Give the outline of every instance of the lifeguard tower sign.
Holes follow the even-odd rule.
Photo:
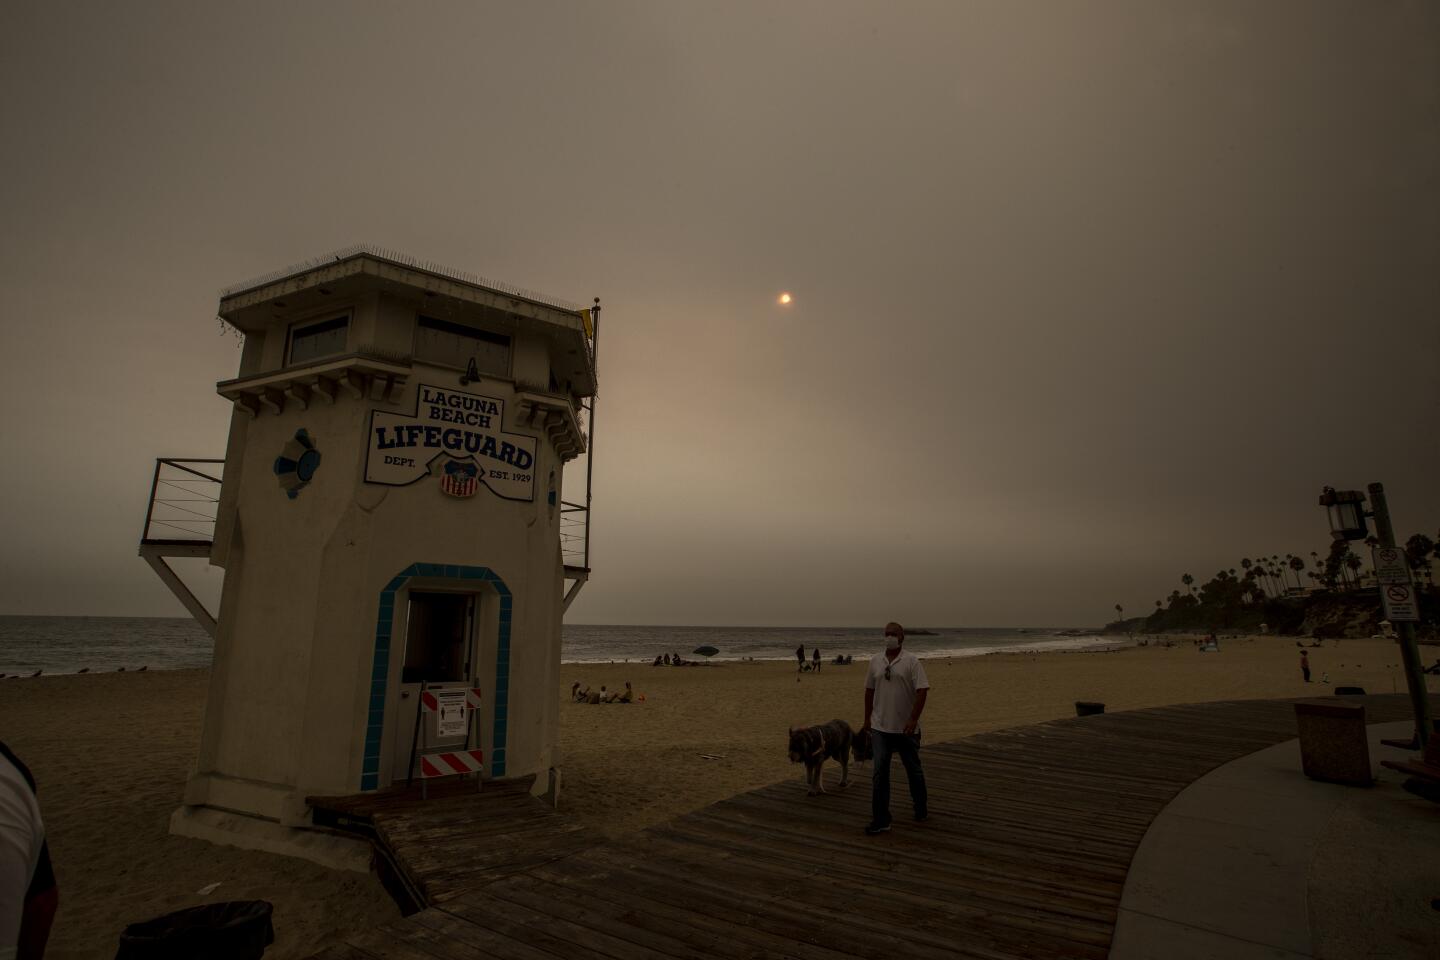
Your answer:
[[[467,461],[478,466],[478,479],[500,497],[511,500],[533,501],[537,438],[502,431],[503,400],[450,389],[420,384],[417,391],[415,413],[409,416],[373,410],[371,416],[365,480],[370,483],[398,486],[409,485],[435,472],[447,460]]]

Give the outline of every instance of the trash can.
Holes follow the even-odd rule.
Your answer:
[[[115,960],[191,960],[204,957],[208,960],[259,960],[273,940],[272,904],[266,900],[212,903],[171,913],[149,920],[128,925],[122,932]]]
[[[1312,779],[1361,786],[1370,786],[1374,779],[1368,748],[1369,744],[1364,704],[1352,701],[1322,700],[1296,701],[1295,706],[1298,736],[1304,774]]]
[[[1077,701],[1075,704],[1076,715],[1080,717],[1103,714],[1105,709],[1105,704],[1100,702],[1082,701]]]

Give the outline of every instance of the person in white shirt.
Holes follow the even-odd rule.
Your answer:
[[[58,901],[58,894],[46,844],[44,827],[36,797],[34,780],[27,768],[4,744],[0,742],[0,960],[38,960],[43,954]]]
[[[893,754],[899,754],[907,776],[916,822],[928,820],[928,801],[925,781],[919,755],[920,731],[919,720],[927,699],[929,684],[923,666],[915,655],[902,651],[904,632],[899,623],[891,622],[884,629],[886,650],[872,658],[866,677],[863,730],[869,731],[872,740],[874,767],[872,782],[872,817],[865,834],[873,835],[889,831],[891,823],[890,806],[890,762]]]

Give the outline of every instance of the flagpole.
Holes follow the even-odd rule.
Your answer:
[[[587,453],[586,524],[584,560],[584,566],[588,574],[590,567],[590,548],[591,514],[595,427],[595,411],[598,394],[598,339],[600,311],[600,298],[596,297],[591,313],[592,319],[592,364],[594,368],[595,390],[591,397],[589,415]]]

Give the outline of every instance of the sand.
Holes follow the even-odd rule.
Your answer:
[[[267,958],[305,957],[333,931],[394,918],[399,914],[374,877],[325,869],[301,860],[218,847],[166,834],[167,818],[177,806],[198,741],[206,678],[204,670],[72,676],[0,681],[0,735],[29,763],[38,778],[62,902],[48,958],[110,958],[124,924],[212,900],[267,899],[275,904],[276,943]],[[760,785],[791,778],[802,791],[801,772],[784,756],[788,725],[842,718],[859,725],[864,666],[825,666],[820,674],[795,674],[793,664],[770,662],[675,668],[633,664],[566,665],[556,696],[564,698],[572,681],[621,687],[627,678],[646,698],[643,704],[561,706],[562,809],[608,836],[618,836]],[[1099,700],[1113,710],[1204,700],[1325,695],[1338,683],[1386,693],[1405,690],[1397,646],[1388,641],[1346,640],[1309,650],[1315,680],[1328,673],[1331,685],[1301,682],[1295,640],[1282,638],[1222,639],[1220,654],[1200,654],[1187,640],[1172,648],[1150,646],[1113,652],[1016,654],[926,661],[933,689],[924,720],[926,742],[1073,715],[1075,700]],[[198,890],[219,882],[208,896]]]

